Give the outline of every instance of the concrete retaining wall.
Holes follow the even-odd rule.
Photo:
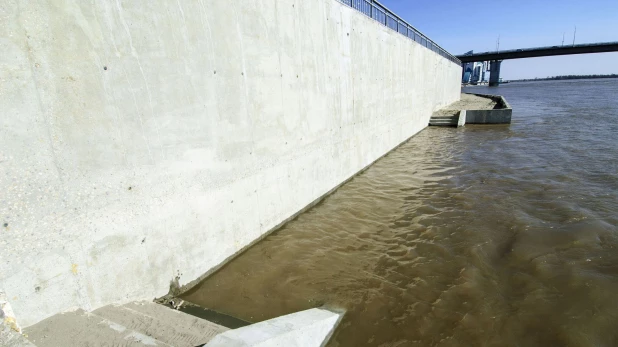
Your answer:
[[[510,124],[512,116],[512,109],[504,97],[496,95],[473,94],[475,95],[490,98],[497,103],[495,108],[491,110],[467,110],[465,117],[465,123],[470,124]]]
[[[461,67],[334,0],[187,1],[39,1],[5,0],[0,5],[0,154],[0,288],[5,290],[21,324],[25,327],[59,311],[78,306],[88,310],[110,303],[165,295],[173,278],[179,277],[181,286],[215,267],[427,125],[432,111],[459,99]]]

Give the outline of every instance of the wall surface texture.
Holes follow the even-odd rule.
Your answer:
[[[204,0],[154,1],[3,0],[0,4],[0,221],[0,289],[5,291],[23,327],[71,307],[91,309],[110,303],[166,295],[171,280],[178,276],[182,285],[199,277],[426,126],[432,111],[459,99],[461,67],[335,0]]]

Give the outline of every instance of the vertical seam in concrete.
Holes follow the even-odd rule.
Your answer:
[[[353,42],[352,35],[347,35],[348,44],[349,50],[349,70],[348,68],[349,76],[349,80],[351,84],[350,88],[352,92],[351,95],[352,107],[351,111],[352,117],[352,132],[353,136],[356,136],[356,128],[354,125],[356,121],[355,98],[355,87],[354,72],[353,74],[355,61],[354,53],[354,49],[352,46]],[[350,31],[353,31],[353,16],[350,16],[348,26]],[[359,159],[362,161],[362,158]]]
[[[210,22],[208,18],[206,9],[203,3],[203,0],[199,0],[200,7],[202,11],[201,15],[200,13],[200,17],[202,20],[202,25],[203,25],[205,21],[208,31],[209,41],[211,49],[211,53],[210,57],[213,68],[216,68],[216,66],[214,43],[212,35],[212,30],[210,24]]]
[[[296,86],[301,98],[298,98],[298,102],[299,106],[298,110],[302,113],[305,108],[303,104],[303,100],[305,100],[304,89],[301,85],[301,75],[302,71],[306,71],[303,67],[304,60],[303,59],[303,50],[302,41],[298,38],[303,35],[300,31],[301,25],[298,14],[298,8],[295,3],[293,6],[294,10],[294,16],[295,32],[294,43],[296,44],[298,56],[298,62],[300,65],[299,71],[296,71],[296,75],[300,77],[296,79]],[[302,129],[302,125],[301,126],[301,132],[305,132],[309,130],[309,126],[306,122],[309,121],[305,118],[305,129]],[[290,78],[294,78],[294,72],[292,72],[292,76]],[[303,117],[301,117],[301,124],[302,122]],[[297,141],[299,139],[294,139]],[[302,147],[302,144],[299,145]]]
[[[141,63],[139,56],[133,45],[133,40],[128,26],[126,22],[122,13],[122,8],[120,4],[120,0],[116,0],[116,3],[118,11],[118,15],[128,37],[131,50],[131,53],[136,60],[143,79],[148,96],[149,100],[149,105],[151,116],[153,120],[155,127],[156,134],[159,141],[159,146],[161,153],[161,158],[164,159],[165,157],[159,131],[159,126],[155,116],[152,101],[152,97],[150,89],[143,69]],[[149,154],[154,165],[155,160],[150,150],[150,146],[148,146]],[[141,114],[140,116],[140,121],[142,121]]]
[[[118,112],[113,112],[113,117],[115,120],[115,125],[114,129],[116,132],[122,147],[124,161],[128,164],[127,155],[127,149],[124,137],[120,128],[124,124],[119,116]],[[115,96],[113,92],[109,93],[108,83],[108,79],[104,76],[105,74],[100,72],[102,86],[107,95],[110,95],[115,105],[117,104]],[[93,9],[92,14],[102,34],[105,28],[101,24],[97,15],[97,11]],[[114,48],[118,53],[118,50],[112,35],[110,35]],[[107,51],[105,49],[105,60],[109,63],[109,59],[107,55]],[[95,66],[96,69],[100,69],[100,66]],[[95,48],[94,43],[93,44],[93,49]]]
[[[278,46],[277,55],[279,68],[280,101],[280,108],[281,116],[285,119],[284,97],[283,74],[283,70],[281,60],[282,51],[284,46],[284,39],[282,36],[283,31],[279,31],[279,42]],[[262,214],[260,194],[260,189],[256,189],[256,197],[257,213],[259,225],[259,229],[261,234],[263,233],[263,229]],[[279,16],[278,1],[274,1],[275,10],[274,21],[275,27],[280,27],[279,20]],[[284,130],[287,132],[287,129]]]
[[[240,44],[242,67],[242,72],[243,86],[245,98],[245,106],[244,108],[245,112],[245,116],[248,122],[253,123],[253,115],[250,115],[248,110],[249,106],[249,99],[247,83],[247,78],[246,63],[244,49],[244,44],[240,27],[242,20],[241,16],[238,10],[238,3],[235,3],[236,21],[236,30],[239,40]],[[254,127],[251,127],[250,133],[251,135],[251,141],[252,151],[255,144],[254,131]]]
[[[212,28],[208,17],[208,13],[204,5],[203,0],[199,0],[200,7],[202,12],[200,16],[203,26],[205,21],[208,32],[208,35],[210,47],[210,56],[211,64],[213,71],[214,76],[217,68],[217,55],[215,55],[215,49],[213,37],[212,32]],[[218,117],[219,111],[218,95],[217,94],[218,90],[216,77],[213,77],[212,81],[213,85],[212,91],[213,95],[212,102],[213,102],[214,110],[216,110],[216,114],[211,117],[207,117],[210,121],[210,129],[215,129],[215,118]],[[218,138],[216,136],[212,136],[212,140],[216,149],[217,144],[216,142]]]
[[[36,92],[37,102],[38,100],[40,114],[46,126],[46,131],[51,151],[53,164],[56,169],[58,178],[61,183],[61,188],[64,196],[66,196],[65,186],[62,175],[62,171],[59,166],[51,132],[52,125],[45,111],[38,82],[35,70],[34,71],[35,62],[32,56],[32,49],[29,43],[29,40],[26,28],[22,27],[24,34],[24,39],[26,46],[31,76]],[[21,13],[21,7],[19,3],[18,4],[19,13]]]
[[[133,90],[133,86],[127,74],[126,70],[123,65],[122,69],[126,79],[129,85],[134,102],[136,108],[136,112],[140,123],[141,133],[147,148],[148,153],[152,163],[154,163],[154,158],[150,146],[148,139],[145,133],[143,119],[138,106],[136,96],[135,98],[135,93]],[[122,22],[125,28],[128,34],[128,29],[125,24],[120,13],[120,7],[119,0],[115,0],[118,8],[118,15]],[[116,50],[117,55],[120,55],[120,53],[113,38],[113,33],[112,35],[112,41]],[[132,42],[131,45],[132,48]]]

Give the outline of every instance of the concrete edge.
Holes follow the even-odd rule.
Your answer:
[[[315,308],[293,313],[257,323],[248,326],[226,331],[219,334],[204,346],[209,347],[219,347],[228,346],[241,347],[260,346],[264,347],[269,346],[310,346],[321,347],[326,346],[344,316],[345,312],[323,308]]]
[[[343,319],[346,311],[343,309],[334,308],[330,307],[329,308],[325,307],[321,307],[321,309],[329,310],[330,311],[334,313],[339,314],[339,316],[330,332],[328,333],[324,339],[324,340],[320,346],[321,347],[326,347],[328,343],[335,333],[339,325]]]
[[[18,323],[14,313],[4,291],[5,290],[0,290],[0,346],[9,347],[34,347],[35,345],[30,342],[23,334],[22,330]]]
[[[209,270],[201,276],[185,285],[174,288],[174,280],[170,285],[170,293],[154,300],[154,301],[165,305],[169,305],[171,300],[181,295],[190,293],[193,288],[206,278],[217,272],[234,259],[242,254],[253,246],[298,217],[305,212],[318,205],[342,186],[364,172],[375,163],[400,147],[412,139],[416,135],[428,127],[428,124],[423,128],[371,162],[360,170],[349,177],[292,215],[284,220],[256,239]]]
[[[16,316],[8,299],[4,290],[0,290],[0,326],[7,326],[12,330],[20,334],[22,333],[22,329],[17,320]]]
[[[28,341],[26,337],[13,329],[7,325],[0,323],[0,346],[7,347],[37,347],[29,341]]]
[[[457,126],[460,127],[464,126],[466,122],[466,118],[467,110],[461,110],[459,113],[458,119],[458,123]]]

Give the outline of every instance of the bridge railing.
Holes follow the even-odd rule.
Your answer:
[[[353,8],[393,30],[401,34],[418,43],[422,46],[435,52],[445,58],[461,66],[461,61],[457,58],[438,45],[415,28],[402,19],[376,0],[337,0]]]

